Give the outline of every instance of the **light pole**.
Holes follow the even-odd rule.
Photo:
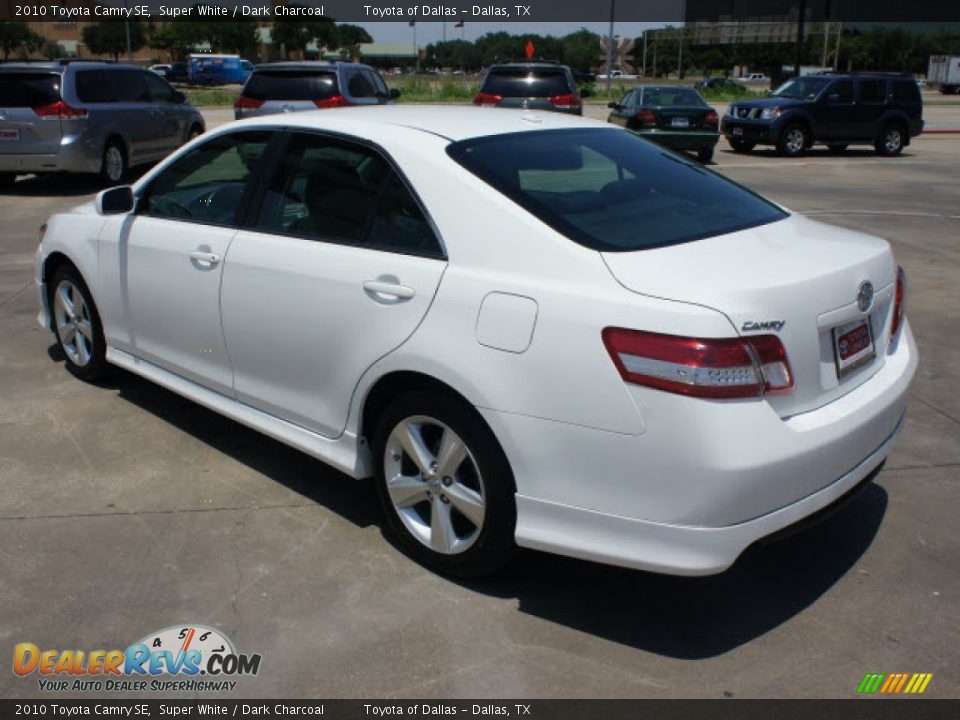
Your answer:
[[[611,89],[613,57],[613,36],[614,24],[615,0],[611,0],[610,9],[610,17],[608,37],[607,47],[606,70],[606,89],[608,93]]]
[[[130,22],[126,19],[125,24],[126,44],[127,58],[128,62],[132,62],[132,50]],[[127,9],[129,4],[129,0],[125,0],[124,5],[125,9]]]

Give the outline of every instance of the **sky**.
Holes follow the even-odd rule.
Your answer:
[[[466,22],[463,31],[465,40],[472,41],[489,32],[505,31],[514,34],[534,33],[544,35],[562,36],[578,30],[582,27],[601,35],[606,35],[610,24],[602,22],[591,22],[522,23],[518,22],[503,23],[491,22]],[[370,34],[376,43],[413,43],[413,29],[405,22],[359,22]],[[443,39],[443,22],[418,22],[416,26],[417,44],[422,47]],[[640,36],[644,29],[662,27],[665,23],[650,23],[624,22],[614,24],[614,33],[626,38],[634,38]],[[453,29],[453,23],[449,22],[446,28],[447,40],[457,39],[461,38],[461,29]]]

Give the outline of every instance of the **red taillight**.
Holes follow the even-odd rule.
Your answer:
[[[901,266],[897,270],[896,286],[891,328],[890,335],[892,344],[895,340],[903,325],[903,321],[905,316],[906,288],[906,280],[905,273]]]
[[[792,375],[784,347],[777,336],[768,335],[740,338],[700,339],[645,332],[612,327],[602,330],[603,341],[616,367],[625,381],[683,395],[719,399],[758,397],[764,394],[789,393],[794,387]]]
[[[495,105],[499,104],[504,99],[500,96],[481,92],[473,99],[473,104],[478,106]]]
[[[236,100],[233,107],[238,110],[252,109],[256,109],[260,107],[264,104],[264,100],[260,100],[241,95]]]
[[[324,99],[316,99],[312,102],[319,108],[323,109],[349,106],[350,102],[342,96],[339,95]]]
[[[45,105],[39,106],[32,108],[33,112],[40,117],[53,119],[57,118],[72,119],[86,118],[89,112],[85,109],[74,108],[61,100]]]
[[[581,106],[581,100],[574,94],[570,93],[549,98],[549,102],[555,107],[559,109],[574,109]]]
[[[656,125],[656,116],[652,111],[645,109],[641,109],[634,116],[636,121],[642,125]]]
[[[704,116],[703,125],[709,127],[717,127],[719,124],[719,118],[718,114],[714,111],[710,111]]]

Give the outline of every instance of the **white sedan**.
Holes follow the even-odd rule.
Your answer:
[[[904,280],[885,240],[807,220],[622,128],[559,114],[430,107],[378,107],[269,117],[232,123],[192,141],[130,186],[106,190],[92,203],[49,218],[36,260],[41,325],[53,331],[75,376],[94,380],[116,365],[315,456],[353,477],[375,476],[388,526],[414,558],[441,572],[466,575],[498,569],[519,546],[665,573],[695,575],[722,572],[752,543],[833,505],[875,475],[902,424],[918,353],[904,313]]]

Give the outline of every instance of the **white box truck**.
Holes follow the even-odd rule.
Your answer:
[[[936,55],[930,57],[927,76],[928,85],[937,83],[942,94],[960,93],[960,56]]]

